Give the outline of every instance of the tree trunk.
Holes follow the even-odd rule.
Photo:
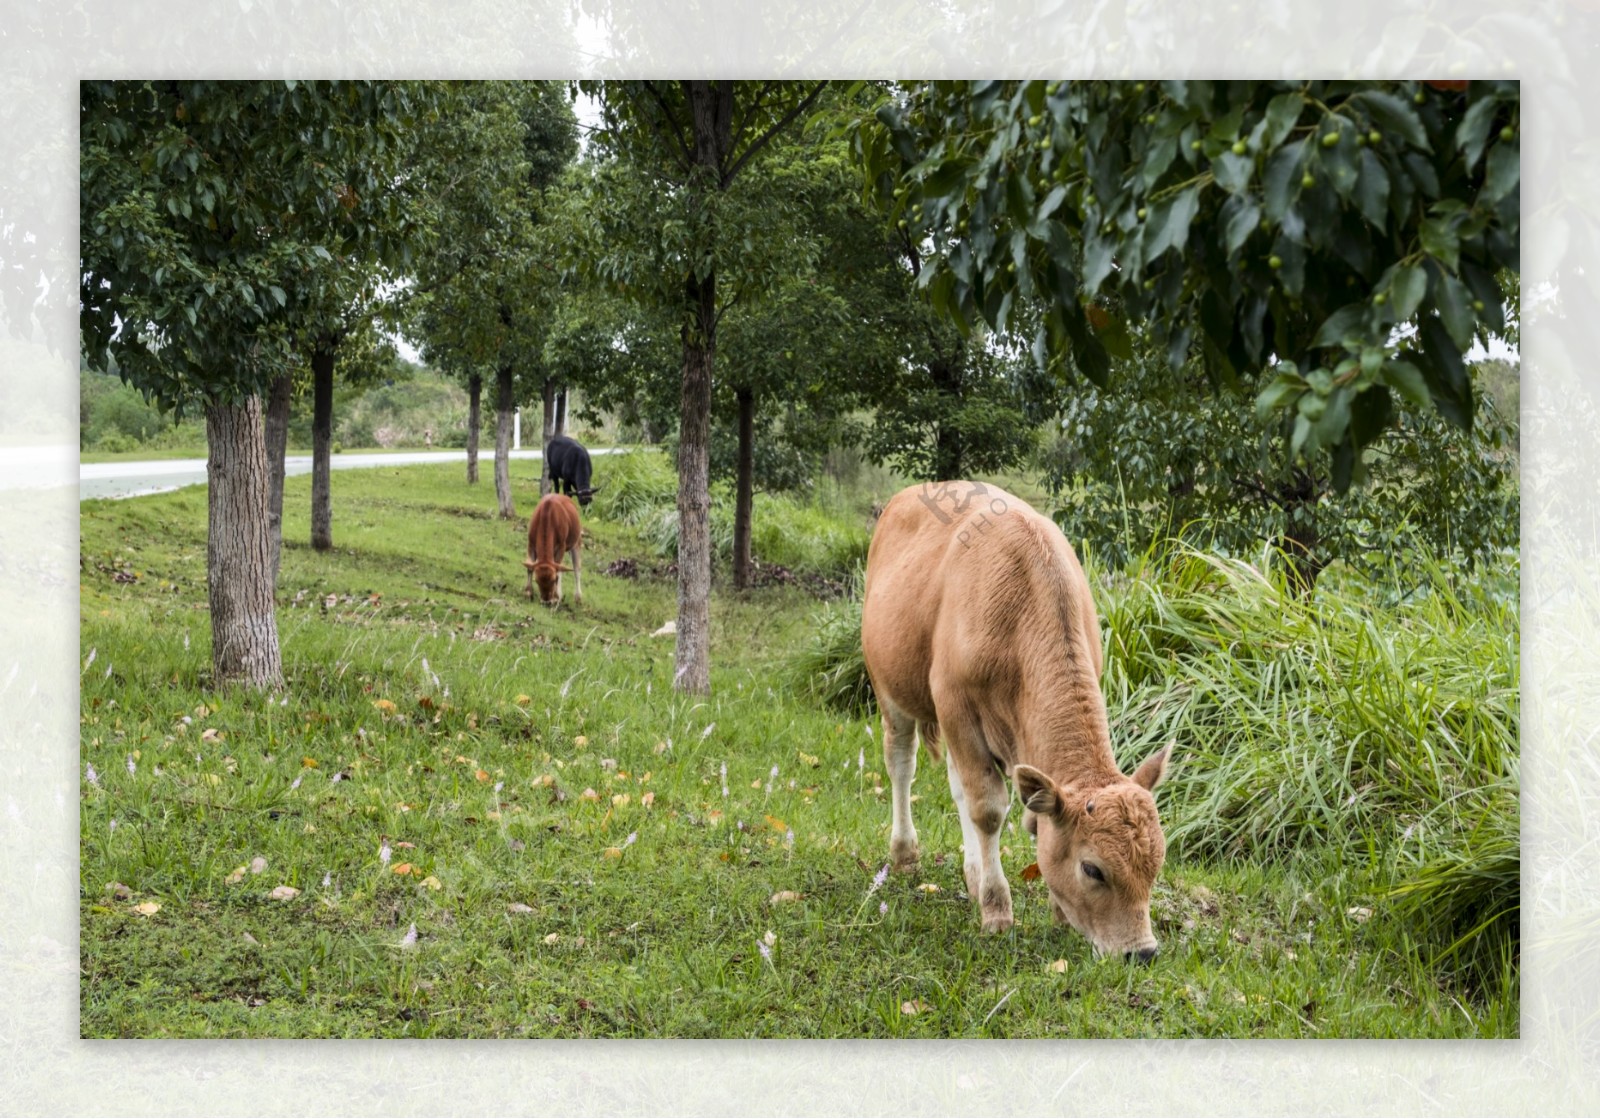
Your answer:
[[[695,327],[685,327],[680,416],[678,516],[678,616],[676,626],[676,667],[674,681],[677,690],[693,694],[709,694],[709,603],[711,564],[709,521],[709,450],[711,390],[715,351],[714,324],[715,274],[702,281],[689,281],[689,297],[696,309]]]
[[[496,372],[497,409],[496,449],[494,475],[500,517],[513,520],[516,516],[509,475],[509,456],[515,407],[513,368],[509,365],[503,365]]]
[[[282,683],[281,656],[274,614],[271,535],[268,513],[270,481],[262,400],[254,395],[241,404],[206,404],[208,507],[207,585],[211,619],[213,668],[216,686],[274,687]]]
[[[282,518],[287,432],[292,396],[293,377],[286,374],[274,380],[271,387],[264,419],[265,442],[269,475],[268,513],[271,555],[271,568],[274,590],[277,585],[282,546]]]
[[[753,435],[754,403],[752,390],[740,387],[736,392],[738,407],[738,449],[734,537],[733,578],[735,590],[743,590],[749,586],[752,571],[751,538],[753,510]]]
[[[331,529],[331,438],[333,379],[336,343],[325,339],[319,342],[312,355],[313,393],[313,460],[311,498],[311,546],[318,551],[327,551],[333,548]]]
[[[541,469],[540,490],[541,497],[551,492],[551,482],[549,466],[549,450],[551,441],[557,430],[557,401],[555,388],[552,381],[546,380],[542,387]]]
[[[565,386],[558,391],[556,399],[555,426],[555,434],[563,436],[567,434],[567,423],[569,390]]]
[[[481,426],[481,406],[482,376],[475,373],[469,377],[469,410],[467,440],[467,480],[470,485],[478,482],[478,457]]]
[[[956,481],[964,478],[964,443],[961,431],[946,419],[942,419],[935,433],[934,481]],[[940,358],[931,363],[929,367],[932,382],[941,395],[959,405],[962,389],[958,358],[953,360]]]

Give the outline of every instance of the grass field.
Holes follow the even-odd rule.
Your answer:
[[[944,779],[925,759],[916,787],[922,868],[873,885],[887,858],[889,805],[874,720],[829,707],[796,684],[796,667],[850,605],[815,597],[846,586],[869,530],[869,491],[767,514],[805,528],[756,530],[793,576],[736,596],[719,571],[712,609],[713,696],[694,700],[671,692],[673,638],[651,635],[676,613],[669,539],[648,498],[660,475],[646,462],[628,486],[618,474],[587,515],[582,606],[546,611],[522,598],[524,524],[495,520],[493,485],[466,486],[459,466],[379,468],[334,476],[334,552],[307,548],[309,479],[289,478],[278,617],[288,683],[277,694],[217,693],[210,689],[203,488],[81,507],[81,1027],[84,1037],[1505,1037],[1517,1035],[1518,983],[1514,957],[1467,972],[1448,966],[1393,889],[1427,869],[1385,838],[1405,809],[1371,791],[1349,830],[1285,828],[1250,810],[1252,779],[1291,789],[1290,772],[1233,772],[1214,730],[1236,699],[1195,677],[1221,653],[1287,695],[1354,693],[1328,658],[1348,653],[1334,624],[1298,671],[1243,648],[1252,618],[1278,608],[1262,595],[1227,619],[1190,608],[1217,580],[1186,568],[1155,581],[1095,578],[1113,632],[1107,686],[1125,765],[1171,729],[1196,740],[1158,800],[1174,844],[1152,904],[1163,955],[1149,968],[1094,958],[1082,937],[1051,925],[1043,883],[1022,880],[1032,849],[1014,809],[1002,849],[1018,917],[1010,933],[986,937],[962,885],[959,830]],[[1436,759],[1437,781],[1474,784],[1475,749],[1515,753],[1515,601],[1480,633],[1469,628],[1477,603],[1440,617],[1486,658],[1511,658],[1510,722],[1486,701],[1451,726],[1467,760]],[[1238,721],[1257,746],[1284,714],[1259,704]],[[521,513],[531,511],[538,463],[512,463]],[[1382,753],[1329,779],[1368,783],[1391,768]],[[1300,785],[1316,785],[1318,760],[1300,749]],[[1415,620],[1374,638],[1393,652]]]

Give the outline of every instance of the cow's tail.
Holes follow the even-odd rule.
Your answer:
[[[939,728],[937,722],[920,722],[918,726],[918,734],[924,748],[935,763],[942,763],[944,759],[942,749],[939,743]]]

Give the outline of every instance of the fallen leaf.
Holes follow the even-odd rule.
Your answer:
[[[1358,923],[1365,922],[1373,916],[1373,911],[1370,907],[1360,906],[1357,906],[1347,909],[1347,916]]]
[[[614,847],[607,847],[603,852],[604,857],[610,859],[620,859],[622,855],[622,848]]]
[[[544,944],[552,946],[558,944],[560,940],[560,935],[557,933],[549,933],[544,939]]]
[[[801,762],[809,767],[816,768],[822,764],[819,756],[807,754],[802,751],[798,755]]]
[[[1064,959],[1057,959],[1048,965],[1049,970],[1056,973],[1065,973],[1068,969],[1068,962]]]
[[[777,936],[773,931],[769,929],[765,933],[761,941],[770,947],[776,944]]]
[[[269,894],[269,898],[273,900],[290,900],[299,895],[300,889],[286,885],[280,885],[272,890]]]
[[[675,620],[668,620],[665,624],[651,634],[653,637],[673,635],[676,633],[676,629]]]
[[[302,756],[302,768],[317,768],[319,764],[315,759],[309,756]]]
[[[901,1014],[908,1016],[914,1016],[926,1010],[928,1006],[923,999],[919,999],[903,1001],[900,1006]]]
[[[258,875],[264,872],[268,865],[267,860],[263,857],[257,856],[249,863],[249,870],[251,874]]]
[[[534,912],[533,907],[527,905],[519,902],[514,902],[507,905],[507,912],[514,915],[529,914]]]
[[[652,807],[656,794],[652,791],[648,791],[641,795],[640,801],[642,805],[647,808]]]
[[[414,843],[407,841],[394,841],[393,847],[405,849],[414,849],[416,845]]]
[[[119,882],[111,882],[106,888],[107,892],[114,898],[120,900],[127,900],[131,898],[132,892],[130,888]]]
[[[206,728],[201,735],[202,741],[219,741],[222,737],[222,733],[214,728]]]
[[[615,794],[611,799],[614,806],[621,807],[628,805],[631,801],[631,796],[627,793]]]
[[[413,865],[407,862],[403,862],[394,865],[391,869],[394,874],[401,875],[407,875],[413,872]]]
[[[923,883],[918,885],[917,889],[925,893],[931,894],[940,892],[941,888],[937,884],[931,883]]]
[[[1021,876],[1024,881],[1031,881],[1040,877],[1042,873],[1037,861],[1025,867],[1021,873]]]
[[[255,938],[247,931],[242,934],[242,939],[246,942],[253,945],[259,945],[259,941]]]
[[[581,748],[585,747],[588,743],[588,738],[584,735],[578,735],[573,738],[573,742],[574,746]]]
[[[442,886],[442,882],[436,876],[430,875],[423,879],[422,885],[431,890],[439,890]]]
[[[596,790],[591,787],[586,787],[580,795],[580,799],[587,801],[598,801],[600,798]]]
[[[519,706],[528,706],[531,702],[531,696],[524,694],[519,694],[514,698],[514,703]]]
[[[249,868],[245,865],[241,864],[232,871],[226,878],[227,884],[237,884],[243,879]]]
[[[771,815],[765,815],[764,820],[773,831],[780,832],[785,832],[789,829],[784,821]]]
[[[148,901],[137,904],[133,908],[134,912],[144,916],[152,916],[161,909],[161,903],[154,901]]]
[[[481,768],[480,768],[475,770],[475,778],[480,782],[487,782],[490,778],[490,774]]]
[[[775,905],[796,902],[802,900],[803,894],[790,890],[784,890],[773,894],[769,900],[769,904]]]
[[[372,702],[373,707],[386,714],[396,711],[396,706],[393,702],[386,699],[380,699]]]

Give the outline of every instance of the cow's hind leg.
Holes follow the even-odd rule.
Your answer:
[[[914,720],[880,695],[883,723],[884,754],[891,785],[892,822],[890,847],[892,864],[896,871],[908,871],[915,868],[919,860],[919,845],[911,814],[910,790],[916,767],[916,729]]]
[[[963,712],[952,714],[940,709],[940,722],[945,738],[951,788],[961,820],[963,835],[963,867],[969,893],[979,901],[984,931],[1002,932],[1014,925],[1011,893],[1000,862],[999,837],[1010,803],[1009,792],[976,720]]]

